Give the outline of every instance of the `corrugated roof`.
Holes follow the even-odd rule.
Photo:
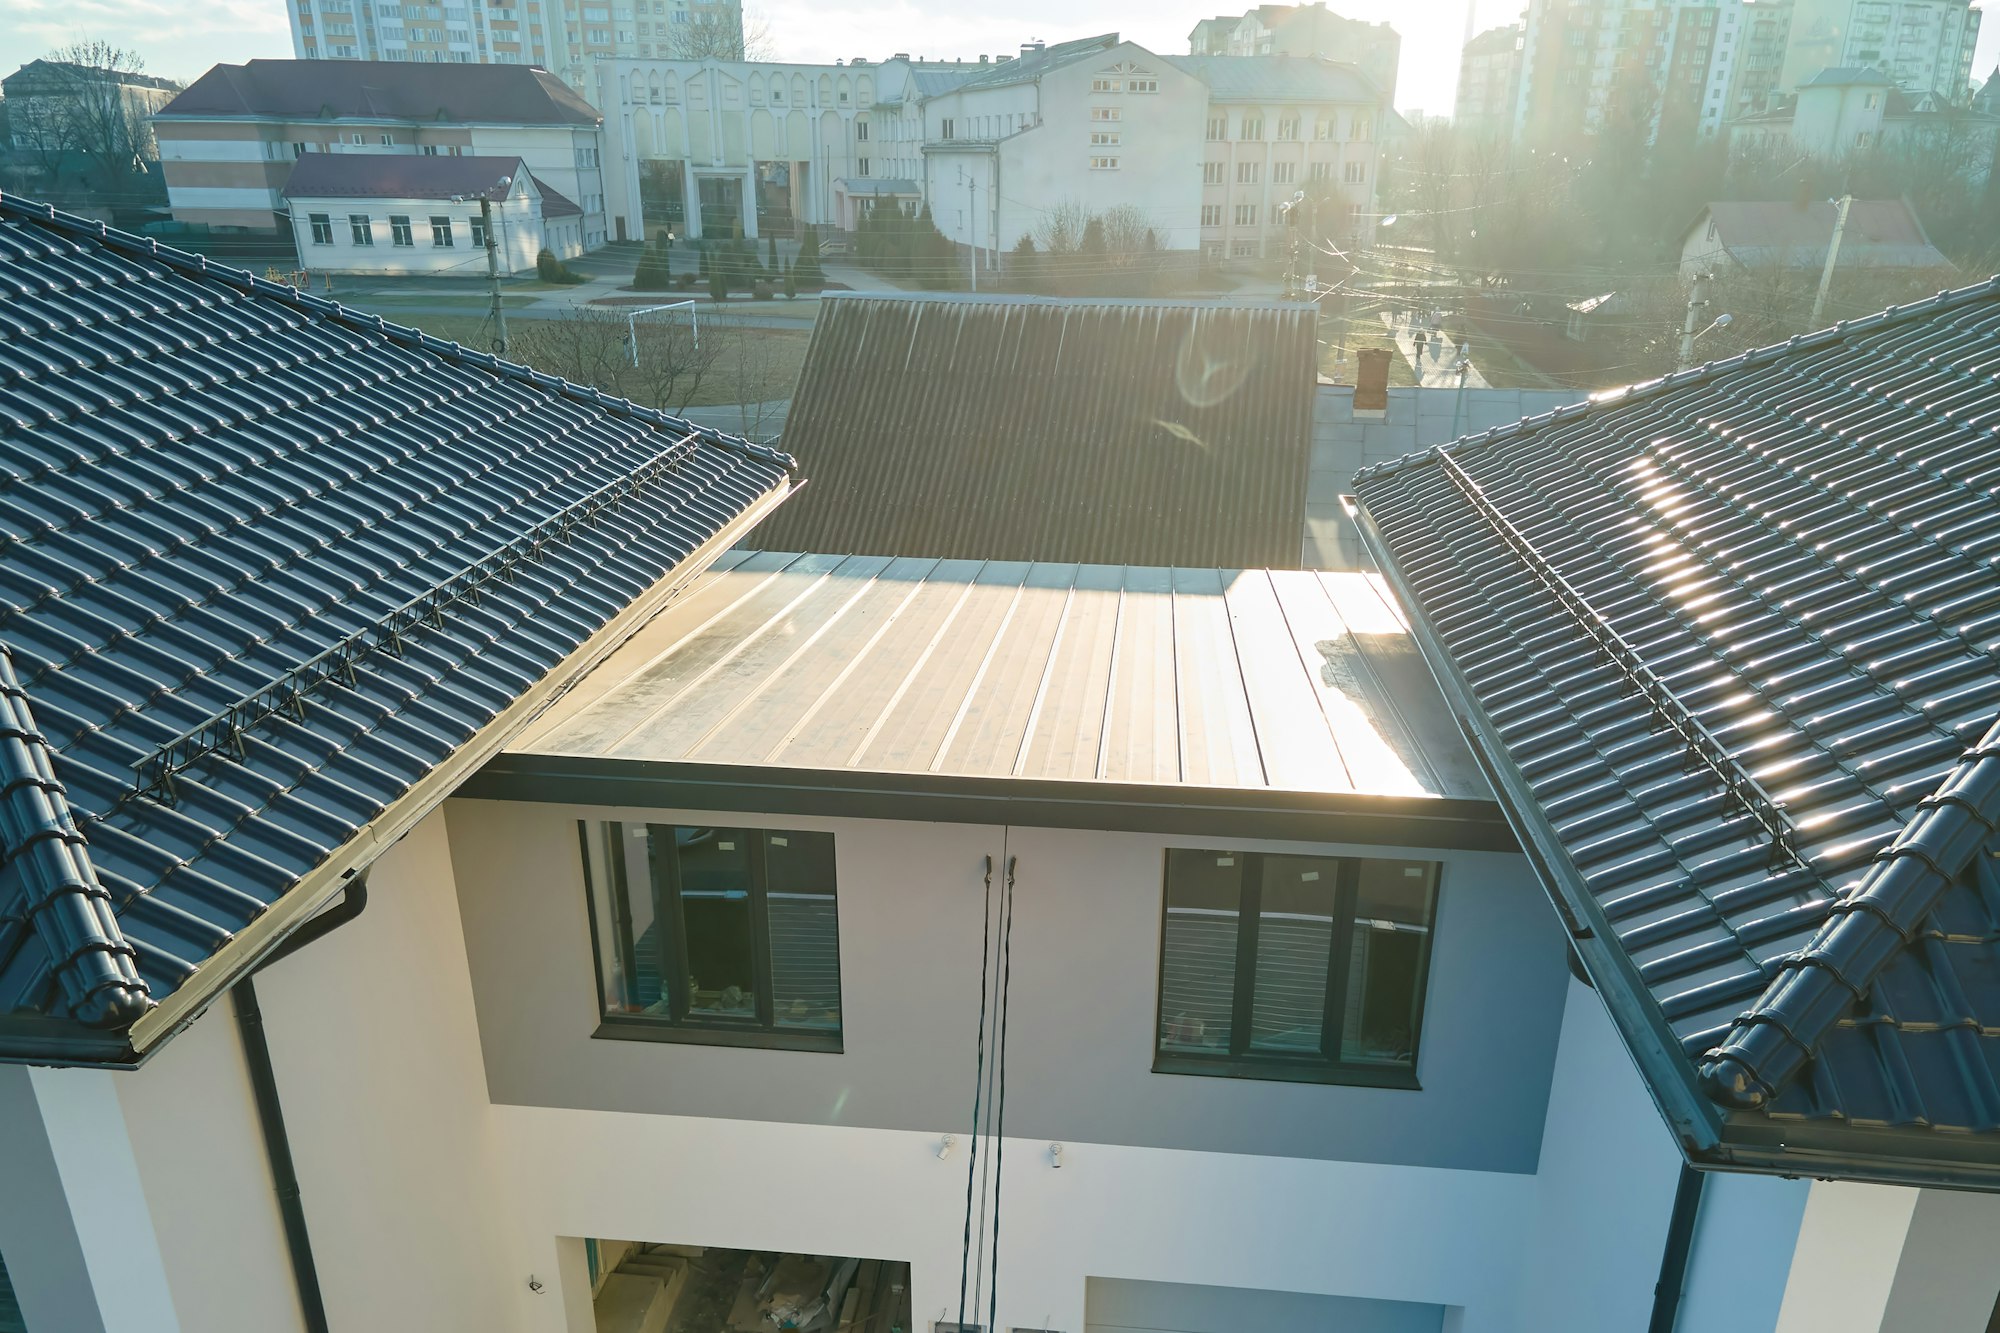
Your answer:
[[[500,200],[506,198],[516,176],[524,169],[518,156],[459,157],[393,154],[309,153],[296,159],[283,191],[287,198],[396,198],[442,200],[457,198]]]
[[[526,125],[599,125],[603,117],[556,76],[535,67],[500,64],[419,64],[379,61],[254,59],[242,65],[217,64],[158,112],[159,117],[261,117],[305,120],[347,117],[374,120]]]
[[[144,1050],[264,952],[378,846],[447,794],[436,786],[501,738],[489,728],[522,699],[585,667],[636,598],[645,608],[788,484],[786,457],[68,215],[4,197],[0,218],[0,545],[9,577],[0,593],[0,639],[12,663],[0,672],[0,825],[7,847],[0,892],[0,1057],[130,1061],[129,1041]],[[317,899],[287,897],[312,875]]]
[[[1489,765],[1597,984],[1684,1146],[1697,1161],[1760,1170],[2000,1189],[2000,478],[2000,278],[1366,471],[1356,481],[1373,545],[1412,608],[1418,635]]]
[[[1491,799],[1428,678],[1395,605],[1369,575],[734,552],[510,746],[508,753],[866,772]]]
[[[1209,87],[1211,101],[1325,101],[1379,103],[1384,100],[1380,91],[1355,65],[1318,57],[1276,55],[1247,57],[1178,55],[1163,57]]]
[[[1307,306],[842,294],[824,301],[785,428],[786,447],[802,458],[814,482],[751,539],[765,548],[918,556],[1250,567],[1298,564],[1316,377],[1314,312]]]

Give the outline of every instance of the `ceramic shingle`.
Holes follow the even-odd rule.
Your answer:
[[[2000,278],[1364,471],[1355,484],[1365,535],[1416,621],[1415,630],[1656,1098],[1691,1158],[1703,1164],[1824,1176],[2000,1188],[2000,521]]]
[[[21,200],[0,199],[0,215],[0,673],[0,1056],[129,1062],[160,1036],[144,1026],[239,972],[278,941],[300,882],[363,865],[392,818],[408,823],[442,772],[505,739],[496,733],[541,690],[601,656],[635,604],[659,600],[789,489],[788,457]]]

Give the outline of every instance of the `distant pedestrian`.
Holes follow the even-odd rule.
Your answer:
[[[1415,334],[1413,340],[1415,351],[1416,359],[1420,364],[1424,356],[1427,339],[1423,330],[1419,329]]]

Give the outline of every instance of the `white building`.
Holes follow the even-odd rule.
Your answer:
[[[796,220],[851,230],[872,200],[927,204],[946,238],[992,258],[1038,229],[1053,206],[1072,203],[1091,213],[1128,205],[1143,215],[1163,248],[1250,259],[1275,253],[1276,206],[1301,191],[1318,202],[1319,223],[1344,235],[1368,227],[1376,172],[1376,128],[1389,110],[1379,91],[1347,64],[1300,57],[1163,56],[1110,34],[1052,46],[1030,44],[1017,57],[955,65],[893,60],[832,66],[620,61],[600,65],[600,98],[609,112],[610,212],[628,235],[665,224],[694,235],[741,220],[746,236]]]
[[[1961,103],[1969,91],[1982,11],[1967,0],[1793,0],[1793,14],[1781,78],[1783,90],[1800,88],[1822,69],[1837,67],[1875,67],[1885,72],[1901,89],[1911,94],[1936,93]]]
[[[1374,574],[754,551],[756,528],[799,484],[789,457],[12,197],[0,197],[7,280],[36,294],[9,329],[0,518],[33,588],[0,608],[0,1259],[36,1333],[636,1333],[692,1289],[763,1320],[775,1283],[743,1282],[747,1252],[787,1256],[798,1325],[839,1329],[843,1283],[869,1264],[892,1298],[877,1331],[1342,1329],[1342,1333],[1978,1333],[2000,1296],[2000,1126],[1990,1063],[2000,996],[1999,687],[1966,636],[1991,632],[1992,567],[1942,549],[1904,600],[1821,554],[1829,513],[1858,553],[1907,542],[1908,514],[1879,505],[1885,459],[1853,421],[1905,449],[1919,510],[1961,547],[1990,539],[1997,502],[1957,478],[1988,443],[1961,368],[1989,355],[2000,284],[1985,284],[1644,390],[1527,421],[1436,454],[1356,476],[1363,531],[1393,584]],[[1769,842],[1761,786],[1735,768],[1749,748],[1796,760],[1797,841]],[[1156,344],[1159,306],[1106,307],[1163,392],[1190,353]],[[1784,686],[1823,730],[1748,699],[1777,642]],[[1786,418],[1793,454],[1768,448],[1771,386],[1827,410]],[[1839,634],[1800,633],[1750,587],[1815,607]],[[1718,522],[1754,534],[1745,562],[1702,561]],[[1016,486],[1001,499],[1043,519],[1068,497]],[[1627,503],[1642,464],[1670,503]],[[1035,390],[1038,347],[998,374]],[[1185,386],[1230,367],[1218,344]]]
[[[740,0],[462,0],[449,4],[378,0],[287,0],[295,56],[304,59],[351,59],[440,64],[535,64],[556,72],[579,91],[587,91],[591,64],[600,58],[661,56],[741,58],[745,38]]]
[[[311,154],[375,156],[519,158],[535,179],[581,209],[581,245],[590,250],[607,241],[600,118],[595,109],[548,72],[525,67],[444,65],[433,68],[383,62],[257,60],[212,68],[153,118],[174,219],[222,228],[290,230],[283,193],[294,163]]]
[[[546,249],[559,260],[583,254],[580,208],[536,179],[520,158],[476,157],[413,158],[408,156],[311,154],[297,160],[285,189],[293,237],[302,267],[313,272],[479,276],[487,272],[486,227],[492,225],[498,271],[503,277],[535,272],[538,255]]]

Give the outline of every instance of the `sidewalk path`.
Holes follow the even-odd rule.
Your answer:
[[[1438,341],[1439,334],[1426,330],[1427,342],[1420,359],[1413,337],[1414,330],[1406,323],[1396,321],[1391,313],[1384,311],[1379,317],[1407,361],[1411,364],[1419,386],[1427,388],[1457,388],[1462,385],[1456,367],[1460,358],[1456,348],[1445,349]],[[1474,365],[1468,364],[1462,384],[1466,388],[1484,389],[1491,387]]]

